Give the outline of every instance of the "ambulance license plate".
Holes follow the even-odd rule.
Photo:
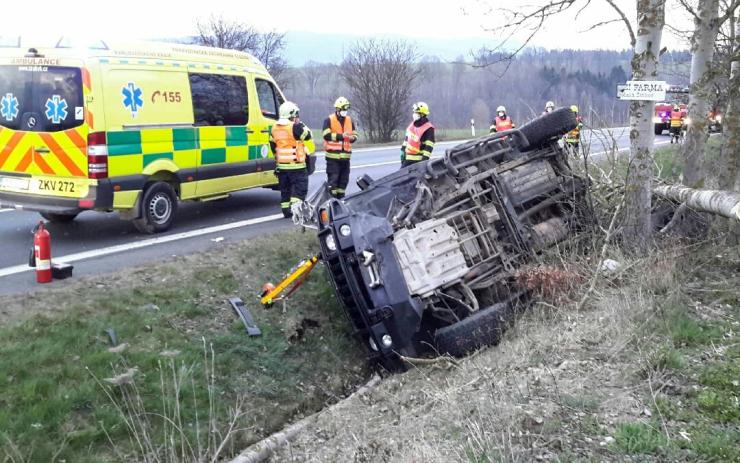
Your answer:
[[[4,177],[0,177],[0,188],[10,189],[15,190],[29,190],[29,179],[25,178]]]

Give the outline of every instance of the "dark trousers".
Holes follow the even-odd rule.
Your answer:
[[[344,198],[349,179],[350,169],[350,159],[333,159],[327,158],[326,161],[327,182],[329,185],[331,195],[336,198]]]
[[[291,217],[291,205],[305,199],[308,191],[308,174],[305,168],[293,170],[282,170],[277,172],[281,197],[281,208],[285,217]]]

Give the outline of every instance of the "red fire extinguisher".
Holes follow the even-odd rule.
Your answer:
[[[44,227],[44,223],[40,222],[37,230],[34,236],[34,251],[36,267],[36,278],[38,283],[47,283],[52,281],[51,247],[51,239],[50,234]]]

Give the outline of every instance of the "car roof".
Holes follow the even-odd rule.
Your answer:
[[[268,74],[264,65],[255,57],[249,53],[233,50],[172,42],[138,41],[120,42],[100,40],[92,40],[82,41],[63,38],[53,43],[41,41],[33,41],[22,38],[9,42],[0,43],[0,57],[7,58],[15,58],[24,57],[30,48],[35,48],[40,56],[58,58],[76,58],[87,59],[91,58],[126,59],[150,59],[202,63],[246,67],[251,71],[263,74]]]

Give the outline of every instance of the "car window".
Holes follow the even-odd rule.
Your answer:
[[[263,115],[268,118],[277,119],[279,106],[284,102],[284,99],[271,82],[260,79],[256,79],[256,84],[260,108]]]
[[[11,129],[38,132],[51,132],[67,130],[81,125],[84,121],[83,94],[80,68],[49,66],[0,66],[0,125]]]
[[[194,117],[194,125],[202,126],[246,125],[248,121],[248,97],[245,77],[239,76],[212,74],[191,73],[189,77],[192,97]]]

